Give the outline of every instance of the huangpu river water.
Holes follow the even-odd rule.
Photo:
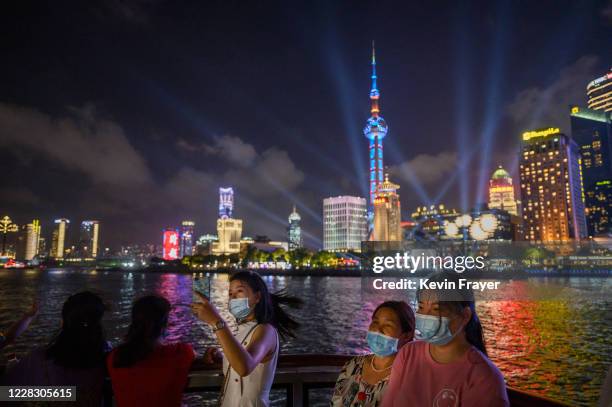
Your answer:
[[[602,291],[612,292],[612,278],[565,278],[562,284],[572,287],[572,296],[544,301],[482,301],[476,306],[483,324],[490,357],[503,372],[509,385],[577,405],[592,405],[596,403],[603,380],[612,359],[612,298],[599,295]],[[27,308],[35,297],[40,301],[40,312],[28,331],[13,345],[2,352],[23,355],[34,347],[47,343],[59,325],[61,307],[68,295],[86,289],[100,293],[111,307],[104,320],[109,340],[116,345],[125,333],[129,322],[130,307],[134,298],[148,292],[163,294],[174,304],[167,339],[191,342],[200,354],[214,342],[210,330],[192,317],[189,305],[192,299],[190,275],[129,272],[110,272],[58,269],[54,270],[0,270],[0,329],[4,328]],[[321,353],[354,354],[366,352],[365,335],[372,311],[378,303],[391,298],[388,292],[369,295],[362,291],[360,277],[299,277],[265,276],[265,280],[272,291],[282,289],[305,300],[305,306],[295,314],[303,325],[298,337],[283,344],[282,351],[288,353]],[[226,275],[213,275],[212,280],[212,298],[227,320],[232,320],[226,309],[228,283]],[[515,283],[547,287],[552,278],[532,278]],[[202,405],[210,395],[191,395],[186,398],[190,405]],[[273,392],[274,405],[284,405],[282,393]],[[392,295],[396,300],[406,294],[399,292]],[[322,392],[323,399],[329,393]]]

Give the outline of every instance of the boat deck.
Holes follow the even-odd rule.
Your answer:
[[[287,396],[287,406],[296,407],[310,406],[310,390],[325,388],[332,390],[341,368],[352,356],[338,355],[312,354],[289,354],[280,356],[273,387],[277,389],[285,389]],[[209,391],[218,392],[223,382],[223,377],[220,365],[206,365],[199,359],[194,362],[189,377],[189,381],[185,392],[200,392]],[[512,388],[508,388],[509,399],[512,407],[567,407],[568,405],[533,394]],[[112,392],[108,385],[105,397],[105,406],[112,406]]]

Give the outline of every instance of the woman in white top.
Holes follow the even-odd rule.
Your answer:
[[[229,299],[229,311],[238,321],[238,331],[233,334],[213,304],[203,294],[197,293],[202,303],[194,303],[192,307],[198,318],[212,326],[223,351],[223,370],[225,377],[224,384],[222,388],[220,405],[226,407],[257,407],[269,405],[269,392],[273,382],[279,351],[279,335],[283,338],[289,336],[294,337],[294,331],[300,325],[280,307],[282,303],[296,308],[302,304],[301,300],[281,294],[270,294],[265,283],[257,273],[249,271],[241,271],[230,276]],[[218,350],[210,348],[205,355],[205,359],[212,360],[218,355]]]

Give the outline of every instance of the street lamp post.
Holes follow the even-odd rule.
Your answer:
[[[6,239],[8,233],[13,233],[18,231],[18,226],[12,222],[9,216],[4,216],[0,221],[0,233],[2,233],[2,255],[5,255]]]

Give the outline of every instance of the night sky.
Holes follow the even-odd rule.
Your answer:
[[[612,67],[612,1],[551,1],[397,2],[333,1],[281,2],[113,0],[109,1],[39,2],[20,1],[0,14],[0,134],[1,162],[0,215],[8,214],[20,225],[38,217],[43,223],[43,236],[50,237],[52,220],[64,216],[72,221],[72,238],[81,219],[100,219],[102,245],[115,248],[126,243],[161,243],[161,229],[189,218],[196,222],[196,234],[215,233],[219,186],[235,187],[235,217],[244,219],[244,235],[264,235],[285,241],[287,218],[294,202],[302,216],[306,245],[318,248],[322,238],[322,198],[344,194],[367,196],[367,140],[361,132],[369,115],[370,60],[371,42],[375,39],[382,115],[391,127],[383,148],[392,180],[399,183],[403,214],[406,219],[417,206],[439,202],[463,210],[481,201],[489,175],[499,163],[516,175],[517,146],[523,129],[557,126],[568,132],[568,104],[586,105],[585,85]]]

